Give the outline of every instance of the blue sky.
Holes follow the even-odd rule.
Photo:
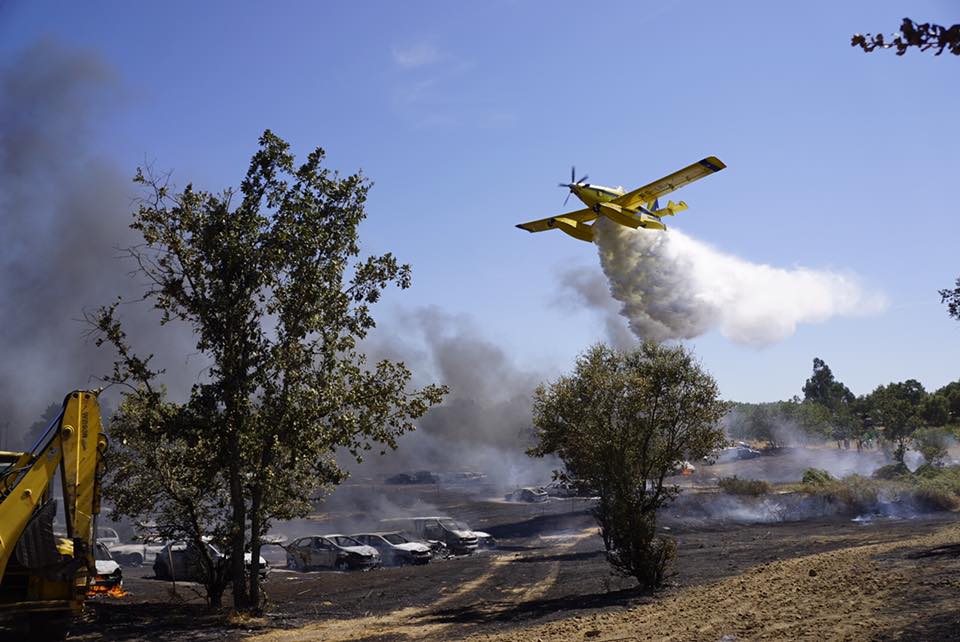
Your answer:
[[[729,168],[676,194],[691,205],[673,224],[691,236],[751,262],[850,271],[891,300],[886,312],[865,318],[837,318],[803,327],[779,344],[760,349],[734,344],[714,331],[690,342],[727,397],[755,402],[797,395],[816,355],[858,394],[892,380],[918,378],[930,389],[960,377],[960,324],[948,318],[936,292],[958,277],[960,162],[957,157],[960,60],[950,55],[863,53],[848,46],[853,32],[893,31],[904,16],[950,24],[960,20],[958,4],[946,2],[633,2],[585,3],[556,2],[172,3],[0,3],[0,56],[6,59],[43,36],[96,52],[117,71],[123,87],[121,102],[102,112],[96,152],[130,172],[147,157],[176,175],[211,189],[238,184],[260,131],[271,127],[301,154],[318,145],[326,148],[329,165],[345,172],[360,168],[375,182],[362,234],[366,252],[392,251],[414,266],[414,288],[387,296],[379,316],[383,332],[400,311],[430,304],[469,320],[482,335],[507,349],[518,365],[553,375],[569,367],[575,354],[603,336],[597,314],[557,304],[560,271],[570,266],[597,269],[596,249],[557,233],[530,236],[512,225],[563,211],[558,181],[567,180],[571,163],[597,183],[631,188],[713,153]]]

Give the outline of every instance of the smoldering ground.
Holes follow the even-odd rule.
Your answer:
[[[877,314],[887,307],[886,296],[864,286],[855,275],[836,271],[801,267],[783,268],[754,263],[722,252],[675,229],[664,232],[630,229],[601,218],[595,226],[600,263],[606,279],[609,293],[619,304],[619,311],[637,338],[659,341],[695,338],[715,328],[736,343],[761,346],[780,341],[793,334],[799,324],[822,322],[834,317]],[[609,329],[609,303],[597,290],[601,285],[595,280],[571,285],[584,304],[605,313]]]
[[[132,245],[136,238],[128,228],[136,192],[130,180],[135,168],[120,168],[97,153],[96,137],[105,132],[125,97],[121,80],[112,68],[94,54],[47,39],[24,49],[0,69],[0,232],[4,241],[0,251],[0,288],[5,304],[0,346],[0,387],[4,392],[4,415],[8,422],[3,446],[18,447],[24,430],[71,389],[100,385],[94,377],[108,373],[114,355],[106,348],[98,349],[86,334],[88,327],[83,321],[84,311],[92,311],[123,294],[128,301],[142,295],[143,284],[130,277],[131,266],[118,259],[118,248]],[[159,353],[158,361],[170,366],[164,345],[178,345],[168,353],[186,355],[185,335],[173,327],[161,328],[145,305],[139,312],[123,310],[130,334],[139,347]],[[178,378],[171,378],[171,388],[178,389]]]

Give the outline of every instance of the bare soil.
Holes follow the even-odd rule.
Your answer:
[[[776,523],[689,522],[668,513],[661,518],[661,529],[678,540],[678,557],[669,586],[654,595],[636,592],[630,580],[611,575],[586,500],[554,500],[540,505],[513,504],[455,489],[410,487],[382,489],[401,504],[423,502],[497,536],[498,549],[418,567],[387,568],[368,572],[292,572],[276,567],[265,584],[270,601],[264,618],[242,619],[207,611],[197,585],[155,581],[151,568],[125,569],[126,598],[97,597],[90,602],[89,616],[73,631],[72,640],[184,640],[251,639],[266,642],[313,640],[375,641],[477,639],[527,640],[960,639],[960,515],[950,512],[899,520],[881,519],[865,523],[839,517]],[[329,512],[316,517],[316,532],[336,531],[342,517]]]

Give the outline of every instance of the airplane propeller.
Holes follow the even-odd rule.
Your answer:
[[[575,179],[576,174],[575,170],[575,166],[571,166],[571,174],[570,183],[561,183],[557,186],[568,188],[569,191],[564,201],[564,207],[565,207],[570,196],[573,192],[574,187],[585,183],[589,178],[586,174],[579,179]]]

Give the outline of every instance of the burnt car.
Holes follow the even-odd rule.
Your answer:
[[[713,451],[703,458],[703,462],[707,465],[713,465],[717,463],[724,463],[755,458],[762,455],[761,451],[753,448],[744,442],[738,442],[737,444]]]
[[[508,501],[533,503],[546,502],[549,498],[548,492],[545,489],[538,487],[521,487],[505,495],[505,499]]]
[[[202,556],[200,552],[194,545],[183,542],[172,542],[166,544],[155,556],[153,567],[156,579],[173,580],[203,581],[204,576]],[[229,557],[223,554],[211,543],[205,542],[211,561],[219,566],[229,564]],[[259,574],[261,578],[265,578],[271,570],[269,565],[263,557],[259,555]],[[245,567],[249,573],[252,566],[252,555],[248,551],[245,555]]]
[[[93,583],[94,587],[101,589],[121,588],[123,579],[121,567],[112,557],[108,547],[98,541],[93,548],[95,562],[96,572]]]
[[[396,566],[408,564],[426,564],[432,559],[431,547],[426,543],[411,540],[399,532],[380,532],[378,533],[365,533],[352,535],[353,538],[365,545],[375,548],[380,554],[384,564]]]
[[[286,546],[287,568],[300,571],[321,568],[344,571],[349,570],[366,570],[381,566],[381,556],[375,548],[363,544],[348,535],[332,534],[323,536],[310,536],[301,538]]]
[[[565,479],[561,480],[555,480],[543,488],[550,497],[568,498],[579,497],[595,497],[599,495],[598,491],[590,486],[586,481],[574,479]]]
[[[381,520],[381,525],[386,528],[404,531],[424,540],[442,542],[452,554],[471,554],[479,547],[493,547],[497,544],[490,534],[479,531],[474,531],[464,524],[446,516],[427,516]]]
[[[551,497],[567,498],[571,497],[575,497],[579,495],[577,487],[573,482],[557,480],[552,482],[542,489]]]
[[[688,476],[692,475],[697,471],[694,465],[688,461],[684,460],[675,463],[671,474],[675,476]]]
[[[418,471],[413,473],[399,473],[390,477],[385,480],[386,484],[394,485],[417,484],[435,484],[439,482],[439,477],[430,471]]]

